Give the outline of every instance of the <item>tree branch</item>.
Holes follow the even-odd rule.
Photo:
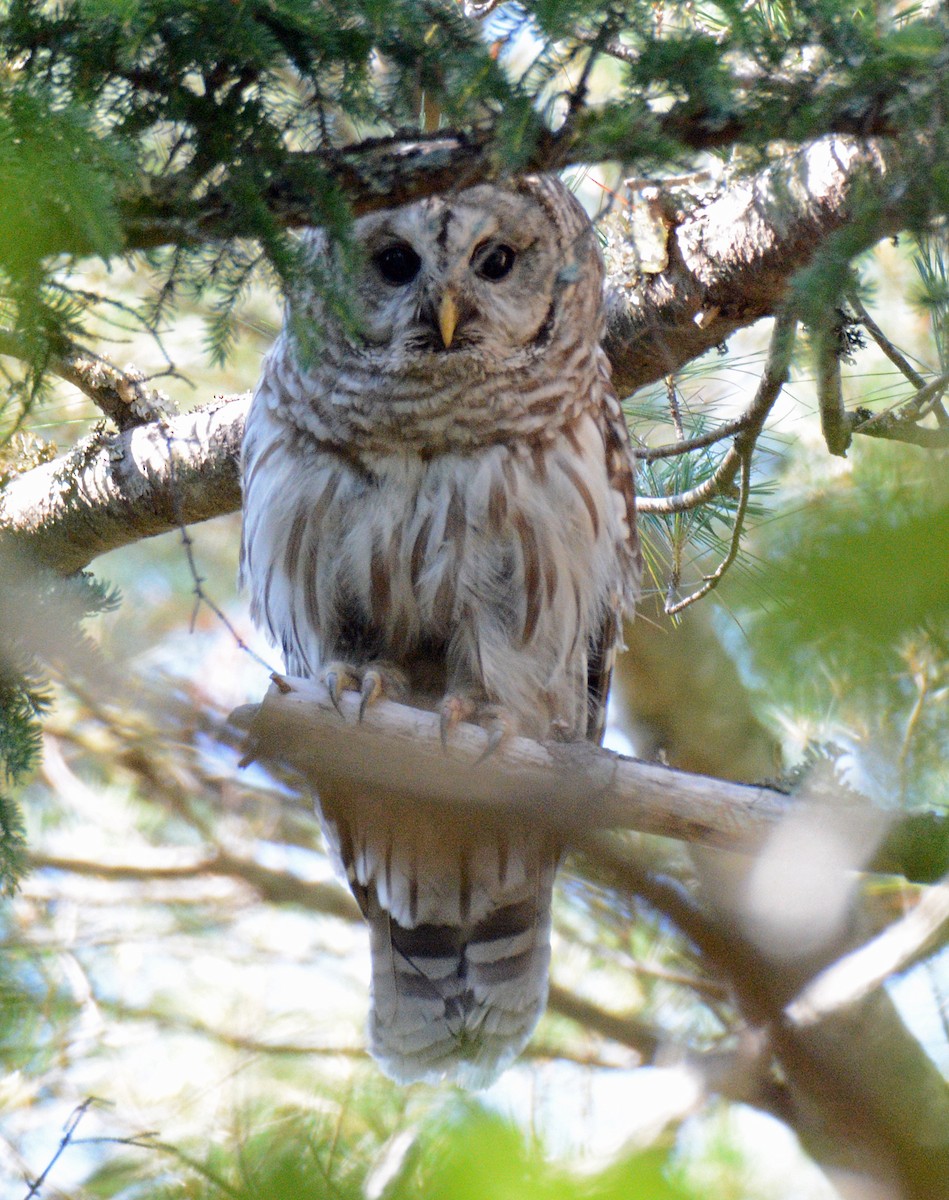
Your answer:
[[[0,550],[19,551],[23,558],[67,574],[83,568],[99,554],[179,527],[181,520],[192,523],[237,510],[240,505],[239,456],[244,421],[250,396],[220,400],[192,413],[113,434],[97,432],[62,457],[18,476],[0,493]]]
[[[734,331],[775,313],[784,301],[793,274],[811,262],[828,238],[852,219],[854,196],[875,196],[880,202],[878,219],[864,233],[865,246],[900,229],[905,221],[897,200],[897,181],[887,179],[891,168],[878,144],[827,137],[752,178],[739,180],[705,204],[693,201],[691,211],[675,216],[667,237],[668,266],[658,273],[642,274],[623,212],[617,212],[607,223],[609,277],[605,345],[618,391],[622,396],[677,370],[689,361],[725,341]]]
[[[796,319],[789,313],[781,313],[775,323],[765,365],[754,399],[737,422],[738,432],[735,441],[711,477],[688,491],[675,496],[637,496],[637,511],[664,514],[687,511],[728,491],[739,471],[746,471],[758,437],[788,377],[796,329]]]
[[[741,852],[754,852],[788,814],[804,815],[805,800],[768,785],[738,783],[636,760],[585,742],[538,742],[517,736],[506,740],[485,758],[489,736],[482,728],[461,722],[451,734],[447,750],[443,749],[439,714],[384,700],[371,705],[359,720],[359,694],[347,691],[340,699],[342,717],[321,682],[281,676],[260,705],[246,705],[232,713],[227,727],[247,730],[245,759],[281,769],[289,767],[318,793],[323,788],[361,797],[378,796],[382,812],[388,795],[404,795],[409,786],[413,801],[441,812],[476,809],[484,818],[522,816],[547,824],[562,842],[582,849],[598,830],[623,829],[679,839],[690,843]],[[937,813],[917,813],[894,819],[867,869],[931,881],[933,862],[949,863],[949,823]],[[865,834],[869,807],[859,804],[833,810],[843,824]],[[913,852],[913,843],[926,836],[931,857],[921,862]]]
[[[479,727],[461,723],[451,735],[447,752],[442,747],[439,715],[388,701],[374,703],[358,721],[359,696],[346,692],[341,701],[342,721],[325,687],[313,680],[281,680],[289,689],[272,688],[261,705],[237,710],[231,719],[249,729],[250,760],[292,765],[317,791],[328,786],[365,797],[403,793],[410,778],[413,800],[445,810],[476,807],[483,813],[530,815],[532,821],[544,821],[567,842],[582,840],[592,829],[625,828],[730,849],[753,849],[789,810],[790,797],[768,787],[737,784],[640,762],[586,743],[539,743],[515,736],[483,760],[489,736]]]
[[[70,383],[90,399],[121,431],[146,422],[170,416],[174,410],[167,396],[156,389],[148,387],[144,374],[135,368],[119,369],[107,359],[78,345],[67,343],[45,363],[46,369]],[[34,352],[12,331],[0,328],[0,354],[29,362]]]
[[[601,835],[589,848],[590,871],[608,884],[641,897],[670,918],[699,950],[708,965],[730,983],[743,1014],[764,1041],[758,1062],[766,1069],[748,1081],[748,1101],[778,1115],[794,1128],[807,1150],[824,1163],[843,1162],[849,1170],[865,1171],[893,1188],[884,1194],[907,1200],[948,1200],[949,1190],[949,1089],[936,1065],[906,1029],[886,990],[878,989],[841,1008],[823,1012],[811,1024],[789,1019],[786,1009],[815,969],[834,959],[846,946],[824,946],[816,964],[811,955],[796,958],[792,947],[777,947],[773,954],[752,943],[731,918],[727,922],[705,910],[690,891],[675,880],[651,874],[612,840]],[[767,1070],[772,1053],[779,1071]]]

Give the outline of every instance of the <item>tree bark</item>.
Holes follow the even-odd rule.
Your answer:
[[[0,494],[0,557],[17,557],[66,575],[86,567],[98,555],[187,524],[203,521],[240,508],[239,454],[244,422],[250,395],[215,402],[189,414],[136,427],[120,433],[97,432],[64,456],[15,477]]]

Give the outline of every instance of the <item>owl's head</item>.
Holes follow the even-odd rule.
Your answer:
[[[432,355],[459,365],[469,356],[506,359],[545,348],[565,320],[585,321],[588,333],[595,333],[604,271],[589,219],[571,194],[556,178],[527,178],[504,185],[483,185],[364,217],[356,223],[355,234],[362,251],[362,263],[354,283],[361,322],[359,346],[367,356],[404,361]]]

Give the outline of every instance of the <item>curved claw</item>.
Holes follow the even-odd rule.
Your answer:
[[[367,708],[381,698],[385,689],[381,673],[376,669],[369,669],[364,674],[360,690],[361,696],[358,717],[359,721],[363,720]]]
[[[496,751],[511,735],[512,731],[510,725],[504,717],[495,715],[486,729],[488,736],[487,746],[475,762],[481,764],[493,755]]]
[[[459,723],[474,714],[477,706],[472,700],[462,695],[450,694],[443,699],[440,708],[440,734],[443,750],[447,753],[449,736]]]
[[[327,667],[322,676],[322,680],[328,691],[331,700],[338,713],[343,716],[340,700],[344,690],[350,690],[358,688],[358,681],[346,663],[332,662]]]
[[[334,706],[341,717],[344,715],[340,704],[340,698],[342,690],[339,673],[335,670],[330,670],[325,673],[324,681],[328,691],[331,700]]]

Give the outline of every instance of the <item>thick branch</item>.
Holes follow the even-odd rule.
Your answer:
[[[902,227],[903,219],[896,204],[886,204],[886,164],[881,149],[875,144],[828,137],[753,178],[737,182],[719,196],[682,217],[675,217],[667,238],[668,266],[660,273],[640,274],[632,245],[622,236],[623,216],[618,214],[619,236],[611,226],[612,248],[607,306],[608,322],[605,342],[618,392],[624,395],[679,369],[682,365],[726,340],[733,332],[777,311],[785,296],[793,273],[810,263],[823,243],[853,217],[853,200],[859,188],[863,202],[872,192],[881,202],[879,222],[866,232],[866,246]]]
[[[582,848],[596,830],[627,829],[733,851],[754,851],[790,812],[802,817],[806,801],[769,786],[737,783],[635,760],[588,743],[541,743],[515,736],[484,758],[489,735],[477,726],[462,723],[452,732],[447,750],[442,747],[440,715],[386,700],[372,704],[359,721],[359,695],[347,692],[341,698],[342,718],[323,685],[310,679],[282,678],[259,705],[248,705],[232,713],[231,724],[248,731],[248,760],[292,769],[316,790],[331,788],[335,794],[380,797],[410,793],[414,804],[433,806],[433,811],[476,810],[485,816],[529,815],[533,822],[545,822],[562,841]],[[926,835],[935,861],[949,862],[947,822],[931,813],[911,815],[894,823],[869,868],[922,880],[931,880],[932,862],[919,863],[913,856],[913,842]],[[868,807],[856,804],[850,809],[835,809],[835,820],[853,821],[856,844],[865,844]]]
[[[486,129],[467,132],[440,131],[432,137],[367,139],[351,147],[288,155],[283,173],[260,196],[278,225],[296,229],[313,223],[313,191],[315,171],[346,195],[355,214],[359,215],[497,178],[504,167],[491,131]],[[189,244],[247,233],[236,200],[223,189],[212,187],[194,199],[188,199],[195,183],[186,171],[179,176],[153,182],[151,194],[138,194],[124,203],[122,212],[128,250],[142,250],[170,244]],[[528,169],[555,171],[567,165],[569,149],[566,140],[541,130]]]
[[[236,510],[240,506],[239,451],[249,396],[219,402],[165,422],[136,427],[119,434],[96,433],[65,456],[16,477],[0,494],[0,549],[21,551],[26,559],[67,574],[82,568],[99,554],[175,528],[181,519],[191,524]]]

